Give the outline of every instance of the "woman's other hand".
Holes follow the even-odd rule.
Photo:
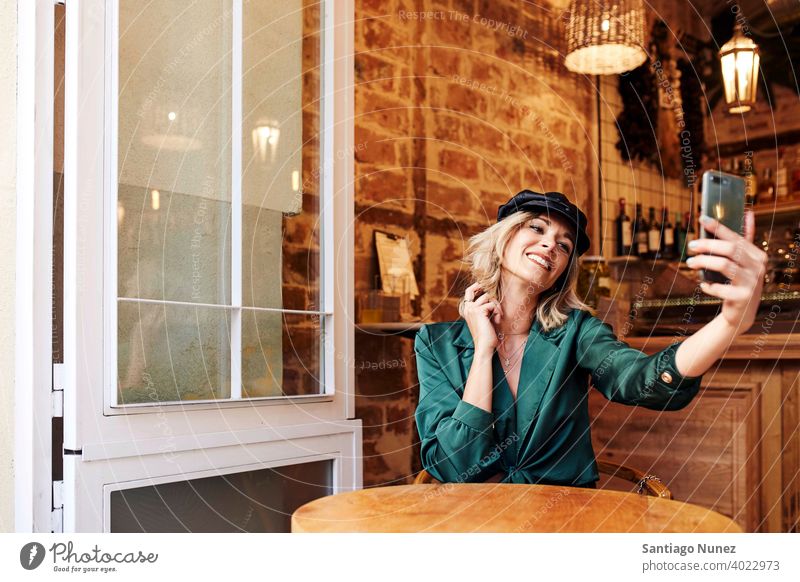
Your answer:
[[[492,320],[498,325],[502,317],[502,312],[499,302],[488,297],[481,289],[477,282],[467,288],[465,292],[465,301],[463,309],[463,315],[472,336],[476,352],[483,350],[494,352],[499,342]]]
[[[742,236],[710,217],[703,217],[703,227],[708,232],[715,235],[716,239],[696,239],[690,243],[689,248],[694,253],[712,253],[690,257],[686,265],[693,269],[709,269],[720,273],[729,279],[729,284],[701,282],[701,289],[707,294],[722,299],[722,316],[731,327],[736,330],[737,335],[743,333],[753,325],[760,301],[767,265],[767,254],[753,244],[755,229],[755,220],[752,211],[748,210],[745,215],[745,235]]]

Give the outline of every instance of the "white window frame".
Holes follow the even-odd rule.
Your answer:
[[[17,1],[17,142],[15,285],[15,335],[14,484],[15,532],[50,532],[52,515],[51,426],[52,400],[52,223],[53,201],[53,51],[54,21],[53,0]]]
[[[173,433],[180,434],[194,433],[193,424],[215,432],[224,430],[228,420],[240,426],[262,426],[266,417],[271,426],[354,418],[353,379],[353,283],[352,252],[335,254],[334,240],[339,247],[352,249],[353,194],[352,189],[352,123],[334,123],[338,120],[352,120],[352,19],[346,16],[353,0],[324,2],[324,30],[335,34],[323,34],[323,88],[322,135],[321,210],[323,218],[321,245],[323,310],[324,394],[303,396],[114,406],[116,395],[116,234],[116,160],[112,116],[102,115],[116,100],[115,79],[105,85],[106,91],[90,93],[90,103],[83,94],[78,105],[78,83],[66,86],[67,110],[65,116],[66,134],[76,136],[77,142],[65,145],[65,417],[74,413],[79,419],[73,430],[65,426],[65,448],[81,450],[95,442],[128,441],[134,433],[139,438],[158,438],[160,434],[151,419],[154,413],[174,416]],[[68,78],[78,79],[87,86],[99,82],[92,74],[104,57],[108,60],[110,42],[90,31],[79,43],[67,41]],[[77,22],[77,6],[67,2],[67,22],[86,32],[93,27],[108,26],[111,38],[117,34],[112,10],[106,10],[107,22]],[[87,187],[105,191],[103,208],[85,202],[79,209],[78,193],[87,191]],[[84,161],[100,138],[104,140],[103,162],[92,166]],[[96,421],[90,408],[78,404],[80,398],[103,403],[103,416]],[[78,61],[78,50],[95,57],[95,62]],[[86,71],[69,71],[70,62],[86,64]],[[105,62],[105,70],[115,71],[116,62]],[[193,420],[187,420],[186,410],[191,410]],[[69,353],[79,345],[81,354]],[[226,410],[225,420],[219,415],[219,410]],[[104,305],[103,316],[95,306]],[[98,249],[108,249],[101,257]]]
[[[330,331],[334,323],[334,232],[343,233],[334,223],[333,209],[334,175],[335,169],[324,164],[324,160],[333,160],[335,137],[341,140],[345,136],[334,136],[334,101],[335,91],[333,68],[335,18],[332,1],[322,2],[320,49],[323,56],[321,82],[322,98],[320,148],[319,152],[321,217],[320,228],[320,311],[312,311],[244,306],[242,300],[242,97],[243,90],[242,73],[243,50],[242,41],[243,0],[232,0],[231,151],[231,297],[231,306],[183,301],[169,301],[118,297],[117,200],[104,199],[104,276],[105,352],[103,359],[106,365],[103,375],[105,388],[104,411],[105,415],[146,413],[153,403],[116,404],[118,359],[117,308],[120,302],[207,308],[223,310],[230,315],[231,335],[231,396],[227,399],[196,400],[191,402],[192,408],[249,407],[251,403],[278,404],[332,401],[335,393],[334,338]],[[321,334],[320,356],[323,393],[310,395],[255,397],[242,399],[241,357],[242,317],[245,311],[315,315],[321,318]],[[104,175],[107,196],[118,191],[118,126],[112,122],[106,126],[106,143]],[[111,9],[106,11],[106,54],[119,55],[119,0],[108,3]],[[107,64],[111,80],[106,85],[105,110],[111,112],[107,121],[118,120],[118,64],[115,60]],[[160,407],[189,405],[183,401],[159,402]]]
[[[91,470],[81,472],[81,492],[78,499],[89,510],[76,512],[65,507],[65,531],[111,531],[110,499],[112,492],[141,487],[306,463],[322,460],[333,460],[331,486],[333,494],[361,488],[362,477],[360,460],[362,444],[359,427],[349,420],[334,427],[323,425],[295,427],[281,431],[271,431],[269,435],[260,434],[254,443],[235,442],[236,434],[228,442],[209,447],[188,449],[183,452],[148,450],[127,451],[120,448],[101,459],[91,460]],[[76,465],[82,461],[68,456],[65,460],[65,472],[75,474],[78,470]],[[101,492],[102,503],[85,494],[87,490]],[[149,467],[148,475],[142,478],[140,466],[144,458]],[[208,456],[219,461],[209,466]]]
[[[79,509],[67,506],[67,500],[92,502],[91,491],[80,492],[81,486],[102,480],[104,488],[113,488],[115,470],[104,471],[169,449],[186,458],[199,452],[211,452],[215,460],[205,469],[231,472],[234,468],[223,460],[233,447],[257,449],[267,442],[314,445],[312,434],[328,440],[346,438],[346,443],[291,457],[256,456],[259,466],[322,454],[338,458],[335,481],[340,491],[361,487],[361,422],[354,419],[353,260],[353,0],[327,0],[323,27],[335,33],[324,36],[325,73],[322,77],[325,99],[321,206],[328,219],[321,234],[324,251],[322,300],[327,319],[323,346],[326,394],[300,397],[256,399],[232,402],[158,404],[147,409],[108,407],[105,377],[107,366],[107,298],[113,297],[103,285],[108,276],[107,254],[98,264],[85,250],[101,249],[106,235],[107,197],[99,210],[78,202],[78,184],[104,190],[108,186],[107,155],[96,168],[78,161],[84,141],[101,137],[107,152],[110,138],[106,117],[90,114],[102,110],[108,93],[94,91],[97,102],[76,103],[81,83],[92,84],[84,63],[75,69],[78,39],[96,41],[98,35],[80,36],[99,23],[77,18],[79,2],[67,2],[67,22],[74,35],[66,41],[67,76],[74,81],[65,91],[65,126],[70,126],[73,142],[65,142],[64,369],[64,448],[78,453],[64,456],[64,531],[98,530],[97,523],[84,521]],[[51,532],[51,454],[52,323],[51,284],[53,129],[53,0],[34,0],[18,3],[18,122],[17,241],[15,462],[15,526],[18,531]],[[102,43],[81,48],[102,60],[108,56]],[[96,305],[104,305],[106,317]]]

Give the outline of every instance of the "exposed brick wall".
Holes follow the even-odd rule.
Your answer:
[[[355,223],[355,292],[358,297],[374,287],[378,270],[373,241],[376,228],[409,237],[421,295],[415,303],[415,313],[425,321],[457,320],[457,301],[467,282],[461,260],[469,237],[494,222],[498,206],[523,187],[562,191],[585,208],[595,197],[594,151],[591,142],[595,128],[593,80],[567,72],[563,65],[565,1],[532,3],[503,0],[357,0],[355,34],[355,140],[356,144]],[[409,482],[419,469],[418,438],[413,418],[419,392],[411,340],[356,333],[356,414],[364,423],[364,486]],[[412,13],[429,12],[427,19]]]
[[[282,291],[283,304],[286,309],[309,310],[319,309],[321,302],[316,290],[319,279],[319,246],[320,230],[317,222],[320,211],[319,179],[321,172],[319,161],[320,143],[319,96],[320,86],[319,47],[321,42],[320,27],[320,4],[312,0],[303,0],[302,75],[303,79],[302,122],[303,133],[302,138],[303,148],[301,193],[302,197],[302,211],[295,215],[283,215],[282,220],[283,257],[281,265],[283,286]],[[283,317],[282,358],[283,389],[286,394],[314,394],[319,392],[319,373],[321,366],[319,359],[319,318],[287,315]],[[265,371],[265,375],[271,375],[272,371]],[[249,244],[260,244],[254,240]]]

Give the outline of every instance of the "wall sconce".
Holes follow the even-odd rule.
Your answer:
[[[266,162],[269,154],[269,158],[270,162],[274,161],[279,138],[280,134],[280,130],[277,123],[273,122],[258,124],[252,131],[252,141],[254,150],[258,155],[261,162]]]
[[[622,73],[635,69],[647,60],[647,54],[644,48],[644,26],[645,18],[642,0],[571,0],[569,8],[570,16],[567,26],[567,38],[568,44],[565,65],[567,69],[575,73],[605,75]]]
[[[137,132],[140,136],[141,142],[150,148],[172,152],[188,152],[201,150],[203,143],[197,136],[198,132],[196,125],[198,119],[203,119],[199,111],[195,108],[188,105],[183,105],[181,111],[163,104],[146,102],[141,107],[138,113],[142,121]]]
[[[753,40],[744,34],[740,24],[735,25],[733,37],[723,45],[719,53],[721,64],[725,97],[728,112],[732,114],[743,113],[749,111],[756,101],[759,66],[760,59],[758,47]]]

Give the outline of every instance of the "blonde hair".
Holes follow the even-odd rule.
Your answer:
[[[482,232],[470,238],[466,253],[462,262],[466,263],[471,273],[472,283],[478,283],[482,290],[492,299],[501,300],[501,258],[509,241],[524,225],[541,213],[529,211],[518,211],[494,224]],[[579,268],[576,252],[573,252],[566,269],[551,287],[541,291],[535,315],[543,331],[547,332],[563,325],[572,309],[592,311],[590,307],[579,299],[576,291]],[[463,317],[464,299],[463,296],[458,307],[459,314]]]

